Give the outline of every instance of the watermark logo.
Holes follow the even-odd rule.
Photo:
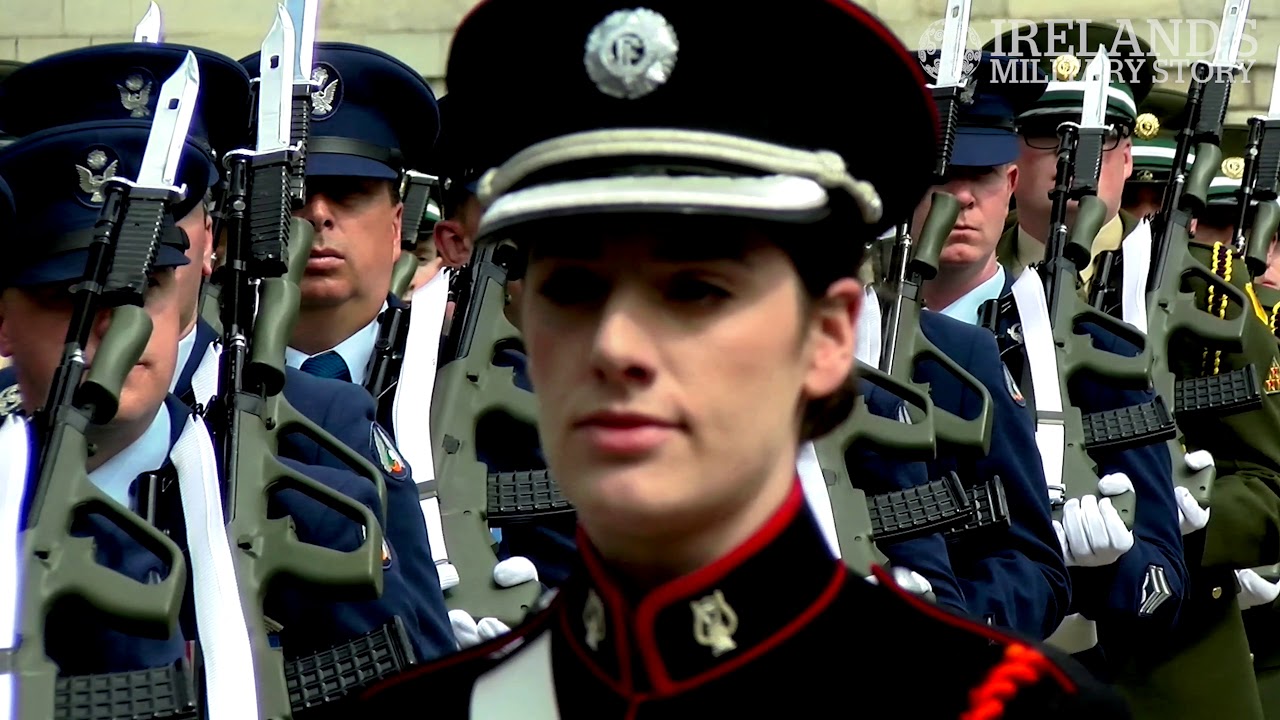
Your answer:
[[[1208,20],[1174,18],[1166,20],[1148,19],[1111,21],[1107,30],[1086,20],[1060,19],[1037,20],[1019,19],[998,19],[993,21],[995,39],[987,48],[992,54],[1030,61],[1057,80],[1078,80],[1084,65],[1097,54],[1100,45],[1107,53],[1113,82],[1136,83],[1149,74],[1155,84],[1170,83],[1185,84],[1194,78],[1203,81],[1211,80],[1213,72],[1233,72],[1211,67],[1221,29],[1220,23]],[[1245,19],[1235,64],[1235,83],[1248,83],[1260,48],[1257,38],[1250,32],[1258,26],[1256,19]],[[1034,82],[1034,73],[1028,65],[1013,64],[995,68],[993,80],[1000,82]]]
[[[941,62],[941,52],[945,34],[946,20],[942,19],[931,23],[922,34],[919,41],[917,55],[925,71],[932,79],[937,80]],[[982,52],[982,39],[973,27],[969,27],[965,45],[962,73],[962,77],[969,77],[975,72],[981,62]]]

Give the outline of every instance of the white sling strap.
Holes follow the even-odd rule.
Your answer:
[[[470,717],[476,720],[556,720],[560,718],[552,668],[551,633],[545,630],[531,640],[528,647],[522,648],[492,670],[481,676],[473,687],[470,708]]]
[[[1065,430],[1058,368],[1052,330],[1043,285],[1038,272],[1025,272],[1014,284],[1012,289],[1022,328],[1036,405],[1036,442],[1041,459],[1050,500],[1056,504],[1064,499],[1063,469],[1065,442]]]
[[[30,464],[30,442],[28,425],[26,419],[16,413],[10,415],[0,427],[0,524],[0,650],[11,650],[17,647],[22,574],[21,557],[20,516],[27,484],[27,475]],[[0,674],[0,720],[10,720],[16,716],[16,677],[7,671]]]
[[[191,415],[170,456],[177,472],[192,569],[192,582],[197,628],[203,652],[210,720],[255,720],[259,717],[253,656],[224,521],[216,459],[212,440],[202,419]]]
[[[404,355],[392,408],[393,427],[398,447],[412,468],[420,493],[420,506],[426,525],[433,558],[442,587],[446,591],[459,583],[457,568],[450,562],[441,519],[431,442],[430,413],[438,362],[440,342],[448,296],[450,272],[442,270],[412,294],[409,331],[406,338]]]
[[[1036,441],[1045,475],[1049,499],[1056,503],[1066,498],[1063,471],[1065,444],[1065,428],[1059,376],[1053,334],[1041,277],[1035,271],[1023,273],[1012,287],[1021,325],[1035,397],[1036,411]],[[1066,617],[1046,642],[1068,653],[1077,653],[1097,645],[1097,625],[1077,613]]]
[[[219,391],[220,359],[222,348],[221,339],[216,339],[207,346],[199,364],[192,376],[191,382],[193,397],[195,402],[206,408]]]
[[[1150,222],[1143,219],[1135,229],[1122,243],[1122,296],[1121,300],[1122,318],[1125,322],[1139,329],[1145,334],[1148,330],[1146,295],[1146,287],[1149,276],[1153,241]]]

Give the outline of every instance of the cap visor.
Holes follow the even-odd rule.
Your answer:
[[[398,173],[387,165],[373,159],[352,155],[328,153],[308,153],[306,172],[308,176],[327,177],[339,176],[394,180],[399,177]]]
[[[1020,141],[1017,135],[1009,131],[980,128],[959,128],[957,132],[955,144],[950,164],[963,167],[993,167],[1013,162],[1018,158]]]
[[[34,287],[42,285],[77,281],[83,278],[89,258],[89,251],[85,249],[65,253],[42,261],[19,272],[7,285],[14,287]],[[189,264],[189,259],[180,250],[162,244],[158,250],[156,260],[152,267],[156,269],[180,267]]]
[[[603,214],[656,214],[725,216],[806,224],[827,218],[829,196],[824,188],[812,180],[793,176],[773,176],[763,177],[647,176],[643,177],[619,177],[554,183],[512,192],[495,200],[482,217],[477,237],[486,237],[520,224],[561,217]]]

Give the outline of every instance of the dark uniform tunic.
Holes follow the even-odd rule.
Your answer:
[[[406,708],[422,707],[420,716],[441,720],[456,718],[559,718],[571,720],[769,717],[781,713],[802,719],[833,714],[935,718],[1089,718],[1095,720],[1129,717],[1122,701],[1067,659],[919,600],[896,588],[867,584],[830,556],[798,486],[776,514],[749,540],[713,564],[645,593],[634,592],[610,576],[584,537],[583,567],[547,608],[509,636],[389,680],[366,692],[349,714],[413,716]],[[472,710],[478,682],[486,699],[505,707]],[[548,671],[555,680],[541,684],[532,681]],[[504,666],[519,670],[506,676]]]

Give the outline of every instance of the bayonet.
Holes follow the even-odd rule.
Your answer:
[[[1240,46],[1242,42],[1251,0],[1227,0],[1223,13],[1213,65],[1220,68],[1234,68],[1237,62]]]
[[[175,186],[179,163],[192,119],[199,90],[200,78],[199,67],[193,52],[188,51],[181,66],[162,86],[153,122],[153,130],[148,139],[138,178],[138,184],[145,187],[166,188]]]
[[[294,40],[295,56],[293,83],[310,85],[313,69],[314,49],[318,18],[318,0],[288,0],[288,14],[296,31]]]
[[[293,80],[291,76],[291,69],[295,69],[295,29],[289,14],[283,6],[278,5],[276,18],[271,29],[264,39],[259,57],[260,73],[258,92],[257,141],[256,148],[259,153],[286,149],[290,143]]]
[[[934,99],[939,112],[941,141],[935,171],[939,183],[945,178],[953,151],[960,104],[964,101],[965,91],[969,78],[965,70],[966,42],[969,30],[970,0],[948,0],[943,41],[935,84],[931,86]]]
[[[135,26],[134,42],[149,43],[157,44],[162,42],[162,18],[160,10],[155,2],[150,2],[147,10],[140,22]]]
[[[305,175],[305,163],[306,143],[309,133],[309,123],[312,107],[312,75],[319,0],[288,0],[287,8],[294,30],[293,76],[292,89],[289,94],[292,120],[289,129],[290,144],[298,149],[291,159],[289,186],[290,199],[294,209],[299,208],[306,202]]]
[[[1109,90],[1109,59],[1104,46],[1099,46],[1099,51],[1086,67],[1085,79],[1086,83],[1082,109],[1081,128],[1107,128],[1106,113]]]
[[[962,87],[965,83],[964,63],[971,11],[971,0],[948,0],[946,12],[942,51],[940,57],[935,87]]]

